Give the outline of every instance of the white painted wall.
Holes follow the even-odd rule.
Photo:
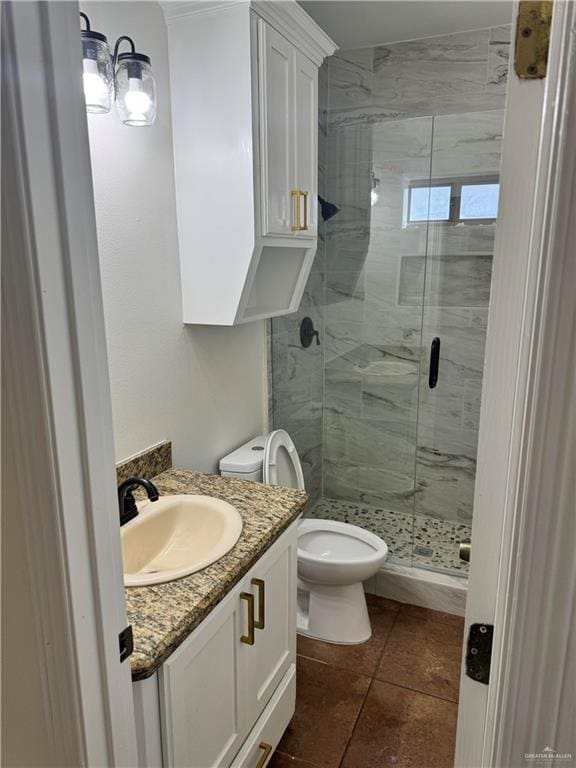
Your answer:
[[[175,466],[214,472],[221,455],[264,429],[265,375],[265,331],[263,322],[235,328],[183,326],[182,319],[176,221],[167,42],[163,13],[156,2],[92,2],[81,5],[91,18],[92,28],[107,35],[111,49],[118,35],[126,34],[134,38],[137,50],[150,55],[158,89],[158,116],[152,128],[130,128],[123,125],[113,110],[109,115],[89,115],[90,136],[114,420],[116,460],[123,459],[163,439],[172,439]]]

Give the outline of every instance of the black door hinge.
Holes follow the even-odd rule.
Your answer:
[[[465,661],[466,673],[471,679],[485,684],[489,683],[491,659],[493,635],[494,625],[481,623],[471,624],[467,642],[467,648]]]
[[[132,626],[129,625],[119,633],[119,644],[120,662],[122,662],[129,658],[133,652],[134,647]]]

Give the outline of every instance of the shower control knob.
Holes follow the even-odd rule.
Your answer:
[[[462,561],[466,562],[470,562],[471,544],[470,540],[466,540],[461,542],[459,546],[459,557]]]
[[[300,326],[300,340],[302,347],[306,348],[310,346],[314,338],[316,338],[316,344],[320,346],[319,332],[314,327],[313,320],[309,317],[304,317]]]

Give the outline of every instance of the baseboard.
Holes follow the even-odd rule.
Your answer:
[[[365,592],[398,601],[457,615],[464,616],[465,612],[467,589],[467,579],[434,572],[420,568],[386,564],[375,576],[364,584]]]

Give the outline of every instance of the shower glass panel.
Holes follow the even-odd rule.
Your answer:
[[[388,542],[392,559],[410,561],[412,554],[419,381],[424,283],[402,285],[402,268],[405,258],[425,260],[428,224],[426,220],[406,226],[406,190],[410,179],[430,180],[433,120],[429,117],[385,122],[369,126],[340,128],[335,132],[328,158],[328,195],[341,208],[337,218],[327,223],[325,393],[324,424],[324,501],[314,513],[355,523],[374,531]]]
[[[338,211],[319,227],[318,251],[299,313],[271,322],[271,424],[291,432],[301,457],[312,502],[306,514],[357,524],[385,538],[392,562],[466,575],[467,566],[458,556],[458,543],[470,538],[484,351],[499,189],[500,152],[511,26],[504,26],[339,52],[320,69],[319,194]],[[320,331],[321,346],[299,347],[298,324],[308,314]],[[435,386],[429,370],[433,344],[439,355]]]
[[[429,221],[426,260],[415,261],[409,269],[416,296],[424,283],[421,374],[420,378],[415,493],[415,538],[426,544],[422,529],[427,529],[434,555],[429,559],[415,548],[412,561],[445,569],[461,568],[455,543],[470,538],[486,331],[497,211],[503,110],[434,117],[430,185],[450,182],[453,188],[452,214],[448,221]],[[439,339],[440,349],[437,385],[430,389],[428,375],[433,339]]]
[[[503,110],[384,121],[367,126],[346,126],[335,129],[328,158],[327,195],[341,210],[326,226],[325,293],[326,342],[324,372],[323,495],[310,514],[356,523],[373,531],[388,541],[391,561],[464,574],[466,567],[458,558],[458,542],[470,539],[484,352],[499,186],[500,146]],[[437,381],[430,380],[432,342],[439,348]]]

